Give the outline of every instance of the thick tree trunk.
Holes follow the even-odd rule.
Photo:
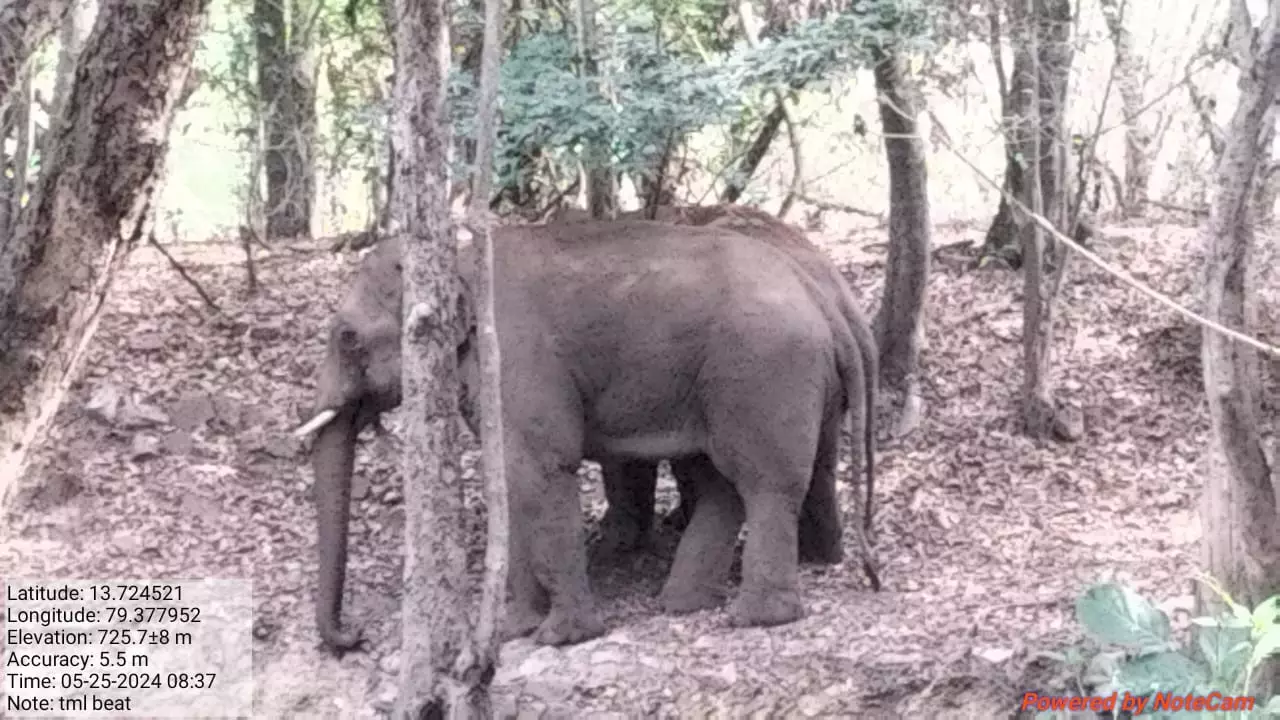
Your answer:
[[[130,246],[142,237],[149,219],[157,172],[164,159],[173,111],[189,73],[199,25],[208,0],[106,0],[101,8],[107,20],[96,25],[78,63],[77,79],[65,110],[70,123],[58,129],[34,199],[17,233],[0,248],[0,306],[6,321],[0,335],[0,447],[4,455],[0,473],[0,498],[5,498],[22,471],[31,445],[40,439],[77,372],[79,360],[94,331],[113,276]]]
[[[7,105],[8,96],[18,79],[21,70],[37,47],[60,26],[70,6],[70,0],[5,0],[0,6],[0,110]]]
[[[1202,361],[1205,389],[1211,418],[1210,471],[1202,501],[1203,565],[1237,600],[1251,607],[1280,591],[1280,513],[1277,508],[1277,490],[1262,431],[1260,372],[1257,351],[1206,328],[1202,340]],[[1252,40],[1257,53],[1242,68],[1239,101],[1228,130],[1206,233],[1208,255],[1204,301],[1207,317],[1227,327],[1253,334],[1257,326],[1252,260],[1255,244],[1251,188],[1256,178],[1261,126],[1280,89],[1280,2],[1271,1],[1268,18]],[[1273,663],[1247,692],[1262,698],[1270,697],[1280,686]],[[1198,586],[1201,608],[1207,615],[1221,607],[1216,597]],[[1235,31],[1254,33],[1248,25]]]
[[[395,0],[396,36],[396,80],[393,95],[392,139],[396,158],[395,190],[392,197],[394,224],[404,236],[403,402],[409,421],[402,465],[406,516],[401,678],[395,717],[448,717],[466,713],[470,683],[454,674],[461,655],[473,652],[463,517],[463,482],[458,461],[457,414],[458,410],[457,325],[457,250],[450,227],[447,155],[450,142],[445,108],[449,51],[447,14],[443,0]]]
[[[1133,38],[1126,26],[1122,13],[1129,0],[1101,0],[1102,11],[1113,43],[1115,68],[1113,73],[1120,96],[1125,117],[1125,161],[1124,196],[1119,201],[1125,217],[1138,217],[1145,213],[1151,170],[1150,146],[1153,138],[1143,123],[1143,76],[1146,64],[1133,47]]]
[[[925,151],[917,132],[918,101],[906,72],[903,58],[895,54],[880,60],[874,70],[877,93],[887,101],[879,105],[889,172],[890,199],[889,222],[889,248],[884,299],[875,319],[875,332],[880,354],[880,378],[902,398],[902,411],[898,426],[898,435],[908,433],[919,420],[918,374],[930,260],[931,232]]]
[[[314,147],[316,137],[316,87],[310,39],[315,10],[306,0],[254,0],[258,61],[258,88],[264,124],[263,164],[267,177],[266,228],[268,237],[310,237],[312,208],[315,192]]]

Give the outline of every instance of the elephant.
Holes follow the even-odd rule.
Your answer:
[[[866,416],[861,428],[855,428],[854,437],[862,439],[861,455],[866,477],[863,532],[870,533],[874,503],[874,413],[878,364],[878,349],[867,318],[852,299],[847,283],[826,254],[811,243],[802,231],[757,208],[728,204],[706,206],[660,206],[655,214],[655,220],[680,225],[725,227],[744,235],[768,242],[787,252],[825,289],[832,301],[838,303],[860,348],[865,378]],[[626,460],[602,467],[602,477],[608,508],[601,524],[601,552],[608,555],[625,553],[642,545],[652,529],[657,463],[640,460]],[[696,483],[688,478],[697,474],[700,466],[697,457],[671,461],[672,473],[677,482],[681,502],[673,513],[674,524],[682,529],[688,523],[696,497]],[[800,541],[800,557],[802,561],[834,563],[840,560],[839,556],[822,557],[818,544],[809,542],[802,523]],[[588,222],[590,217],[569,208],[555,220],[561,223]],[[646,210],[620,214],[618,220],[636,220],[646,218]],[[813,497],[815,503],[829,500]],[[815,483],[812,487],[821,488],[825,484]]]
[[[502,351],[504,430],[511,524],[507,637],[533,634],[536,642],[552,646],[580,642],[605,632],[587,581],[575,471],[583,459],[656,461],[663,458],[696,459],[696,502],[660,598],[665,612],[682,614],[722,603],[738,530],[746,522],[742,588],[728,608],[734,626],[768,626],[795,621],[806,613],[799,592],[797,553],[802,508],[810,496],[833,499],[805,507],[805,522],[819,555],[839,556],[841,529],[834,494],[834,453],[844,412],[866,408],[862,352],[840,306],[793,256],[766,242],[749,242],[732,230],[641,221],[497,228],[493,233],[496,314]],[[316,611],[320,635],[332,650],[347,650],[359,642],[359,631],[341,627],[341,604],[354,443],[361,428],[400,402],[400,238],[388,238],[367,255],[333,322],[318,385],[317,413],[297,434],[319,433],[313,447],[319,532],[320,573]],[[457,329],[463,416],[475,430],[475,325],[470,320]],[[463,318],[475,279],[474,246],[459,248]]]

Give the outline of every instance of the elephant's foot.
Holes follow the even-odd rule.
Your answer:
[[[689,613],[721,606],[728,595],[724,587],[700,586],[689,588],[672,587],[669,583],[659,596],[664,613],[676,615]]]
[[[538,644],[557,646],[579,643],[603,635],[606,629],[604,624],[595,610],[567,611],[554,608],[537,629],[534,639]]]
[[[803,618],[806,612],[798,590],[776,590],[768,593],[756,592],[748,592],[744,588],[730,606],[729,611],[731,624],[736,627],[766,627],[789,623]]]
[[[507,609],[502,635],[504,640],[509,640],[527,636],[535,632],[543,622],[546,617],[546,613],[541,613],[532,608],[516,608],[514,603],[509,603]]]

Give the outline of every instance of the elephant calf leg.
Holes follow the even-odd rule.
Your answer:
[[[684,613],[717,606],[724,601],[727,591],[728,578],[738,533],[743,521],[742,503],[731,485],[704,456],[682,467],[689,482],[697,486],[698,498],[689,523],[679,544],[673,565],[661,595],[664,611],[670,613]]]
[[[801,562],[823,564],[837,564],[843,559],[842,531],[839,505],[836,493],[836,473],[842,416],[834,413],[822,424],[812,478],[801,512],[798,531],[799,539],[799,558]]]
[[[643,460],[601,462],[602,479],[608,507],[600,525],[600,539],[593,552],[598,557],[609,558],[626,554],[642,548],[648,544],[653,524],[655,501],[657,463]]]

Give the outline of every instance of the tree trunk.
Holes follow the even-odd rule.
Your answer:
[[[1275,157],[1273,148],[1277,132],[1277,122],[1280,118],[1280,106],[1272,105],[1263,117],[1258,143],[1258,164],[1253,194],[1253,215],[1257,223],[1268,226],[1273,220],[1275,205],[1280,193],[1280,164]]]
[[[41,437],[76,374],[81,357],[95,329],[110,284],[128,249],[144,235],[175,107],[189,72],[200,22],[208,0],[105,0],[101,11],[108,20],[97,24],[79,60],[76,81],[65,110],[68,123],[58,128],[34,198],[17,233],[0,248],[0,307],[6,320],[0,335],[0,442],[4,454],[0,482],[0,498],[6,498],[26,463],[28,449]]]
[[[1277,492],[1262,433],[1260,373],[1257,351],[1206,328],[1202,340],[1202,370],[1211,419],[1210,470],[1202,502],[1203,565],[1238,601],[1252,607],[1280,590],[1280,515],[1277,511]],[[1228,327],[1253,335],[1258,321],[1254,291],[1254,269],[1250,265],[1255,246],[1251,185],[1255,180],[1260,148],[1257,143],[1265,116],[1275,101],[1280,80],[1280,3],[1273,1],[1262,29],[1236,28],[1237,32],[1256,33],[1252,44],[1257,53],[1241,69],[1240,98],[1228,130],[1206,233],[1208,253],[1205,294],[1206,317]],[[1271,664],[1246,691],[1263,699],[1278,690],[1276,666]],[[1198,587],[1202,615],[1220,608],[1218,598]]]
[[[1146,209],[1151,169],[1150,146],[1153,138],[1143,123],[1144,104],[1142,88],[1145,63],[1134,49],[1132,36],[1126,26],[1122,13],[1129,0],[1101,0],[1101,6],[1114,48],[1114,77],[1121,99],[1125,122],[1125,161],[1124,196],[1119,201],[1125,217],[1137,217],[1143,215]]]
[[[90,32],[97,14],[97,0],[74,0],[63,21],[59,34],[59,50],[53,99],[54,107],[50,124],[52,129],[53,121],[60,117],[72,87],[78,58]]]
[[[884,299],[875,319],[876,339],[880,354],[880,377],[883,382],[902,398],[902,410],[896,434],[906,434],[918,423],[920,401],[918,374],[930,260],[931,232],[926,163],[923,141],[917,134],[917,96],[906,73],[904,59],[896,53],[880,59],[874,70],[877,93],[881,96],[880,113],[889,170],[890,201],[889,220],[889,248]]]
[[[11,101],[16,129],[15,138],[15,151],[13,157],[13,177],[8,187],[9,195],[5,200],[7,207],[0,230],[0,237],[8,237],[17,226],[21,219],[23,198],[27,193],[31,178],[29,173],[34,146],[34,97],[33,90],[34,68],[27,66],[22,73],[23,77],[18,90],[14,93]]]
[[[1003,130],[1006,151],[1005,190],[1017,198],[1023,198],[1025,179],[1020,150],[1028,144],[1029,117],[1025,114],[1028,106],[1025,101],[1030,90],[1032,56],[1021,47],[1016,34],[1010,33],[1014,46],[1014,61],[1011,75],[1006,77],[1001,46],[1000,3],[992,3],[988,10],[991,24],[989,41],[1000,89]],[[1019,237],[1013,211],[1002,194],[999,201],[997,212],[984,239],[983,255],[1003,258],[1016,268],[1021,265],[1021,251],[1018,245]],[[1023,0],[1014,0],[1010,8],[1010,18],[1019,18],[1025,15],[1014,6]]]
[[[614,216],[617,208],[616,189],[611,164],[611,155],[607,138],[595,138],[587,143],[584,171],[586,178],[585,188],[588,208],[593,218],[600,219]],[[582,60],[582,74],[587,77],[599,93],[600,89],[598,65],[595,58],[596,32],[595,12],[596,8],[594,0],[577,0],[577,23],[579,50]]]
[[[785,107],[777,102],[762,123],[753,141],[737,167],[727,180],[725,189],[721,196],[721,203],[736,203],[761,162],[766,155],[786,116]]]
[[[1023,204],[1058,228],[1066,228],[1068,205],[1063,195],[1066,173],[1064,120],[1067,84],[1073,53],[1070,43],[1071,9],[1069,0],[1019,0],[1012,5],[1021,34],[1016,51],[1025,57],[1021,65],[1029,70],[1025,86],[1031,90],[1015,99],[1017,116],[1030,119],[1031,132],[1021,139],[1029,141],[1019,148],[1019,155],[1032,161],[1025,182]],[[1023,269],[1026,277],[1024,296],[1024,416],[1027,432],[1034,437],[1048,437],[1056,431],[1068,437],[1078,433],[1059,423],[1049,375],[1055,315],[1055,298],[1067,271],[1066,247],[1045,246],[1042,227],[1028,218],[1020,219]],[[1046,275],[1053,267],[1054,276]]]
[[[409,419],[402,463],[406,516],[401,678],[395,718],[467,716],[469,681],[454,674],[456,666],[471,667],[464,655],[473,653],[463,514],[463,482],[458,460],[457,292],[457,251],[450,223],[447,154],[450,142],[445,108],[449,51],[447,14],[443,0],[395,0],[396,36],[392,137],[396,160],[396,178],[392,197],[394,225],[403,235],[404,331],[402,335],[403,403]]]
[[[266,228],[268,237],[310,237],[312,208],[315,192],[314,150],[316,130],[316,98],[315,75],[310,44],[315,10],[306,0],[255,0],[254,7],[258,62],[258,88],[264,127],[263,164],[267,177]]]
[[[61,24],[70,6],[70,0],[5,0],[0,6],[0,54],[0,110],[7,106],[9,94],[19,77],[21,70],[32,54]]]

